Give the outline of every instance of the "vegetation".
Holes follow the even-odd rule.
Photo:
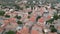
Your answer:
[[[18,10],[20,10],[18,9],[23,10],[23,7],[18,6],[20,5],[15,4],[15,5],[12,6],[16,6],[14,7]]]
[[[16,9],[20,9],[20,7],[19,6],[15,4],[16,5],[12,5],[15,6]]]
[[[51,32],[57,32],[57,29],[53,26],[55,25],[50,25],[50,28]]]
[[[28,0],[27,4],[28,4],[28,6],[30,6],[33,11],[33,7],[36,5],[33,3],[33,0]],[[29,3],[29,4],[28,3]]]
[[[41,19],[41,16],[37,16],[36,20],[37,22],[40,17]]]
[[[60,19],[60,15],[59,14],[58,19]]]
[[[55,9],[53,4],[52,2],[51,7],[53,9]]]
[[[33,11],[29,12],[27,13],[29,14],[33,13],[31,12]]]
[[[32,4],[31,8],[33,11],[33,7],[34,7]]]
[[[6,6],[6,4],[1,4],[2,6]]]
[[[57,20],[59,16],[56,14],[55,13],[53,17],[55,21],[56,20]]]
[[[45,22],[49,23],[52,24],[52,23],[54,20],[55,19],[51,19]]]
[[[21,19],[21,16],[16,15],[15,18],[20,19]]]
[[[10,15],[5,15],[6,18],[10,18]]]
[[[26,8],[29,8],[29,6],[26,6]]]
[[[14,3],[9,3],[7,4],[2,4],[1,3],[2,7],[10,6],[10,8],[16,7],[14,8],[18,10],[20,10],[18,9],[23,10],[23,8],[22,8],[18,5]]]
[[[5,12],[4,11],[0,11],[0,16],[4,16]]]
[[[20,10],[23,10],[23,7],[20,7]]]
[[[59,19],[60,19],[60,14],[59,16],[56,14],[54,14],[53,18],[45,22],[52,24],[53,21]]]
[[[11,31],[9,31],[4,34],[17,34],[15,32],[10,30]]]
[[[30,18],[30,16],[27,17]]]
[[[22,21],[17,21],[18,24],[22,24]]]

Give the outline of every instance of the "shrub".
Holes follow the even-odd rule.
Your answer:
[[[5,17],[10,18],[10,15],[5,15]]]
[[[37,16],[36,20],[37,22],[40,17],[41,19],[41,16]]]
[[[0,16],[4,16],[5,12],[4,11],[0,11]]]
[[[21,19],[21,16],[16,15],[15,18],[20,19]]]
[[[27,13],[29,14],[33,13],[31,12],[33,11],[29,12]]]
[[[53,26],[55,25],[50,25],[50,28],[51,32],[57,32],[57,29]]]
[[[22,22],[21,21],[17,21],[18,24],[22,24]]]
[[[10,30],[11,31],[9,31],[4,34],[17,34],[15,32]]]

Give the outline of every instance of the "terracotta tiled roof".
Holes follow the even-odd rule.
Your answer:
[[[46,8],[42,7],[41,6],[40,11],[42,15],[43,13],[45,10],[45,9]]]
[[[32,34],[38,34],[40,33],[36,30],[32,30],[31,33]]]
[[[1,27],[3,29],[9,24],[2,24]]]
[[[43,23],[44,23],[44,18],[42,16],[38,21],[38,22]]]
[[[9,23],[9,20],[4,20],[4,23]]]
[[[49,15],[48,14],[47,19],[50,19],[52,17]]]
[[[29,29],[25,27],[24,28],[20,30],[17,34],[19,33],[20,34],[29,34],[28,31],[29,33]]]
[[[0,32],[4,31],[2,30],[4,29],[0,28]]]
[[[29,19],[29,20],[33,22],[34,22],[36,18],[33,16]]]
[[[24,18],[26,18],[28,15],[29,14],[24,14]]]
[[[14,18],[9,18],[10,23],[11,22],[17,20]]]
[[[52,32],[47,33],[50,34],[58,34],[56,32],[52,33]]]
[[[60,26],[58,26],[57,29],[60,30]]]
[[[34,27],[37,28],[41,29],[45,26],[42,26],[35,24]]]
[[[52,11],[52,9],[50,8],[47,10]]]

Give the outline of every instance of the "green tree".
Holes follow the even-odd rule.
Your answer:
[[[17,21],[18,24],[22,24],[22,21]]]
[[[23,10],[23,7],[20,7],[20,10]]]
[[[21,16],[16,15],[15,18],[20,19],[21,19]]]
[[[50,25],[50,28],[51,32],[57,32],[57,29],[53,26],[55,25]]]
[[[59,16],[56,14],[55,13],[53,17],[55,21],[56,20],[57,20]]]
[[[58,19],[60,19],[60,15],[59,14]]]
[[[41,16],[37,16],[36,20],[37,22],[40,17],[41,19]]]
[[[20,8],[20,6],[16,4],[12,5],[15,6],[15,7],[18,11]]]
[[[27,13],[30,14],[33,12],[31,11],[29,12]]]
[[[4,11],[0,11],[0,16],[4,16],[5,12]]]
[[[15,32],[10,30],[11,31],[9,31],[4,34],[17,34]]]
[[[34,5],[32,5],[31,8],[32,11],[34,6]]]
[[[52,23],[54,20],[54,18],[51,19],[45,22],[48,23],[52,24]]]
[[[30,16],[27,17],[30,18]]]
[[[10,18],[10,15],[5,15],[6,18]]]
[[[29,6],[24,6],[27,8],[29,8]]]

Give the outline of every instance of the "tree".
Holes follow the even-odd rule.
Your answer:
[[[21,16],[16,15],[15,18],[20,19],[21,19]]]
[[[4,34],[17,34],[15,32],[10,30],[11,31],[9,31]]]
[[[21,8],[19,6],[15,4],[15,6],[14,4],[15,8],[19,10]]]
[[[7,5],[5,4],[0,4],[2,5],[2,7]]]
[[[52,27],[51,30],[51,32],[57,32],[57,29]]]
[[[34,6],[34,5],[32,5],[31,8],[32,11]]]
[[[55,13],[53,17],[55,21],[56,20],[57,20],[59,16],[56,14]]]
[[[54,27],[54,25],[50,25],[50,29],[52,27]]]
[[[51,19],[45,22],[52,24],[53,21],[58,19],[59,17],[60,19],[60,16],[59,16],[55,13],[52,19]]]
[[[23,10],[23,7],[20,7],[20,10]]]
[[[33,12],[31,11],[29,12],[27,13],[30,14]]]
[[[38,16],[36,19],[37,22],[40,17],[41,19],[41,16]]]
[[[22,24],[22,21],[17,21],[18,24]]]
[[[17,10],[20,10],[18,9],[23,10],[23,7],[20,7],[20,6],[16,4],[14,5]]]
[[[6,18],[10,18],[10,15],[5,15]]]
[[[53,26],[55,25],[50,25],[50,28],[51,32],[57,32],[57,29]]]
[[[4,16],[5,12],[4,11],[0,11],[0,16]]]
[[[58,19],[60,19],[60,15],[59,14]]]
[[[26,8],[29,8],[29,6],[26,6]]]
[[[41,19],[41,16],[37,16],[36,20],[37,22],[40,17]]]
[[[27,17],[30,18],[30,16]]]
[[[48,23],[52,24],[52,23],[54,20],[54,18],[51,19],[45,22]]]

